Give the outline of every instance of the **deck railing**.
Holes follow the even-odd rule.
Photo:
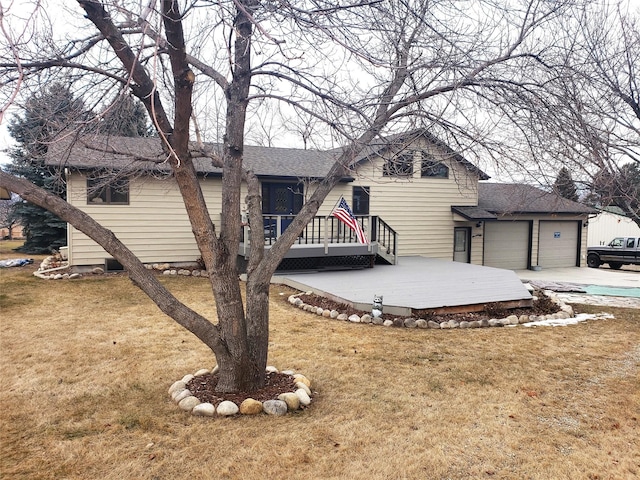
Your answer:
[[[372,219],[372,223],[375,227],[372,232],[372,236],[371,241],[376,241],[381,248],[378,249],[378,253],[392,263],[397,265],[397,232],[385,222],[375,215]]]
[[[333,216],[317,216],[312,219],[301,232],[294,243],[300,245],[307,244],[320,245],[324,244],[326,249],[330,244],[349,244],[358,243],[355,232]],[[397,258],[397,233],[385,222],[377,216],[369,216],[355,215],[356,219],[367,236],[369,247],[376,243],[383,248],[380,253],[389,261],[396,262]],[[296,215],[263,215],[263,222],[265,245],[273,245],[277,239],[288,226]],[[246,250],[248,246],[248,227],[243,227],[242,240]]]

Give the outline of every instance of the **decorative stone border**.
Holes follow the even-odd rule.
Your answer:
[[[179,268],[172,265],[168,263],[155,263],[153,264],[145,264],[145,268],[149,270],[154,270],[160,272],[164,275],[170,275],[174,276],[178,275],[183,276],[208,277],[209,275],[207,271],[203,269],[195,268],[190,269],[186,268]]]
[[[232,416],[237,414],[248,415],[255,415],[263,412],[270,415],[281,416],[287,413],[310,405],[312,397],[310,380],[303,375],[290,370],[279,372],[277,368],[272,366],[266,366],[266,372],[279,373],[292,376],[296,380],[294,391],[280,394],[277,399],[261,402],[251,398],[245,399],[240,406],[228,400],[222,401],[216,408],[212,403],[202,402],[186,388],[188,382],[197,376],[216,373],[220,367],[216,365],[212,370],[202,369],[192,374],[185,375],[182,379],[173,383],[168,392],[174,402],[183,410],[197,416]]]
[[[335,310],[330,310],[304,303],[298,296],[311,294],[314,292],[302,292],[288,297],[289,303],[305,311],[330,319],[390,327],[445,329],[513,326],[530,322],[557,319],[568,319],[574,317],[573,307],[561,301],[553,291],[547,290],[543,292],[561,309],[557,313],[546,315],[511,315],[502,319],[486,319],[475,321],[461,321],[451,320],[440,323],[434,321],[411,317],[407,318],[397,318],[384,320],[379,317],[373,317],[367,313],[361,316],[354,314],[348,316]]]
[[[62,273],[63,270],[67,270],[69,267],[69,261],[62,259],[60,255],[52,255],[44,258],[39,267],[33,274],[36,277],[47,280],[76,279],[82,276],[78,273],[70,273],[66,272]]]

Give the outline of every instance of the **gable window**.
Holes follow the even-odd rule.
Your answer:
[[[354,186],[353,189],[352,200],[353,198],[352,206],[352,210],[355,215],[369,215],[369,207],[370,187],[366,186],[361,187],[359,186]]]
[[[409,177],[413,176],[413,168],[414,156],[413,152],[406,152],[387,160],[386,161],[383,167],[383,176],[396,177]]]
[[[435,161],[431,159],[424,159],[422,162],[421,177],[432,178],[442,178],[446,179],[449,178],[449,168],[444,164],[440,162]]]
[[[119,179],[110,181],[103,178],[87,178],[87,204],[108,204],[125,205],[129,204],[129,183],[128,179]]]

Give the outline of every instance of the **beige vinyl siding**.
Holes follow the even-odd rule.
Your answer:
[[[453,243],[454,227],[459,225],[453,221],[451,205],[477,205],[477,177],[455,162],[445,161],[451,172],[448,179],[420,177],[420,158],[415,157],[414,174],[412,178],[387,177],[382,175],[382,167],[384,163],[382,159],[361,164],[354,175],[355,181],[347,184],[341,183],[329,195],[319,211],[319,215],[328,215],[342,194],[351,206],[352,200],[352,187],[357,186],[368,186],[370,190],[370,215],[376,215],[387,223],[398,233],[399,239],[398,251],[401,256],[419,255],[449,260],[453,260]],[[481,262],[481,248],[472,242],[472,262]]]
[[[412,178],[387,177],[382,175],[384,162],[381,158],[360,164],[353,174],[356,181],[338,184],[321,205],[318,215],[329,215],[341,195],[352,205],[352,186],[368,186],[370,190],[370,215],[377,215],[399,233],[398,255],[420,255],[448,260],[453,260],[454,226],[472,226],[472,234],[478,233],[475,224],[454,222],[451,206],[477,205],[477,175],[468,171],[455,160],[442,159],[449,168],[449,178],[420,178],[420,159],[418,154],[414,159],[414,173]],[[174,181],[170,179],[135,178],[130,181],[130,204],[126,205],[86,204],[86,178],[76,173],[69,177],[70,201],[112,231],[145,263],[195,261],[200,255],[195,244],[184,206]],[[72,265],[101,265],[109,255],[99,246],[80,232],[69,227],[69,239]],[[213,222],[219,225],[221,182],[219,178],[202,179],[203,189]],[[471,263],[482,263],[481,241],[472,237]],[[305,185],[305,197],[308,198],[315,188],[313,183]],[[422,145],[437,157],[439,153],[430,146]],[[245,193],[241,197],[244,202]]]
[[[191,228],[181,196],[173,179],[134,178],[130,180],[130,196],[128,205],[87,204],[86,195],[86,178],[79,174],[72,174],[68,180],[69,196],[71,203],[87,213],[105,227],[113,231],[115,235],[145,263],[162,262],[193,262],[200,256],[193,237]],[[103,265],[105,259],[112,257],[92,240],[74,228],[70,227],[68,233],[72,265]],[[214,223],[219,224],[220,202],[220,180],[214,178],[202,180],[203,190]]]

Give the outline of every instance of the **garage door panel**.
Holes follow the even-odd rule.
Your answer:
[[[529,248],[530,222],[520,221],[518,222],[486,222],[484,232],[484,265],[489,266],[515,270],[520,269],[524,269],[528,268]]]
[[[575,221],[540,221],[538,251],[538,264],[544,268],[576,267],[579,237],[579,222]]]

